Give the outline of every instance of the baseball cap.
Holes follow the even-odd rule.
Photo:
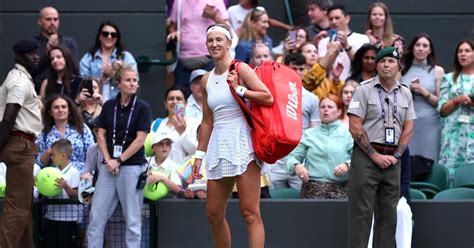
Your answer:
[[[156,144],[165,139],[169,139],[171,142],[172,143],[173,143],[173,139],[170,135],[162,133],[156,133],[153,138],[151,144],[152,147],[155,143]]]
[[[207,73],[207,71],[202,69],[197,69],[193,71],[192,72],[190,76],[190,79],[189,83],[191,84],[195,79],[202,76],[206,73]]]

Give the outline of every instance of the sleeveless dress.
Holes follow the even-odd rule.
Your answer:
[[[441,121],[437,109],[431,105],[426,101],[424,96],[414,93],[413,96],[414,97],[413,101],[415,112],[417,117],[414,121],[413,134],[409,147],[411,155],[419,155],[433,160],[437,163],[440,150],[441,132]],[[418,77],[422,86],[428,90],[431,94],[436,95],[436,87],[435,68],[429,71],[429,65],[420,64],[413,64],[407,72],[402,78],[402,82],[410,88],[411,81],[414,77]]]
[[[216,180],[225,177],[232,177],[243,174],[246,170],[249,163],[255,159],[250,132],[244,117],[238,104],[232,95],[226,80],[228,75],[228,71],[220,75],[215,75],[215,68],[210,73],[206,87],[208,104],[213,114],[214,123],[205,159],[207,165],[206,170],[208,180]]]

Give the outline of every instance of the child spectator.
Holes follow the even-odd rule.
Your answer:
[[[326,31],[329,30],[329,21],[327,15],[327,11],[330,5],[332,5],[332,0],[307,0],[307,14],[310,24],[306,29],[310,37],[308,38],[316,44],[317,44],[321,38],[324,38],[327,33]]]
[[[205,166],[205,161],[203,161],[203,166],[201,166],[201,172],[203,176],[201,179],[194,179],[192,175],[192,167],[194,163],[195,157],[194,154],[184,161],[176,170],[180,176],[183,183],[183,187],[185,190],[184,194],[186,198],[192,199],[194,198],[203,199],[207,198],[207,180]]]
[[[267,34],[267,30],[269,27],[269,18],[266,11],[263,7],[259,6],[248,13],[241,27],[239,38],[239,42],[235,50],[236,53],[235,58],[244,62],[249,63],[251,57],[252,47],[256,42],[265,43],[271,49],[273,49],[273,44],[271,38]]]
[[[80,219],[80,206],[73,204],[49,205],[48,204],[45,216],[45,221],[43,233],[44,235],[44,247],[75,247],[78,228],[78,222]],[[80,172],[74,167],[70,161],[70,159],[72,152],[72,145],[70,141],[66,139],[60,139],[51,146],[51,158],[54,164],[62,172],[63,177],[56,180],[57,186],[63,189],[59,195],[52,198],[59,199],[77,199],[77,190],[80,179]]]
[[[194,155],[187,157],[182,164],[178,166],[176,170],[180,177],[182,181],[183,185],[183,189],[185,189],[184,196],[187,198],[192,199],[197,197],[199,199],[203,199],[207,198],[207,187],[206,164],[203,160],[200,171],[202,175],[202,178],[196,180],[192,175],[192,166],[194,165],[195,157]],[[197,129],[198,136],[199,134],[200,125]]]
[[[273,57],[271,53],[270,48],[264,43],[255,43],[252,47],[252,52],[250,60],[250,64],[254,66],[258,66],[262,64],[263,62],[268,60],[273,61]]]
[[[170,154],[172,146],[173,141],[171,137],[167,135],[159,134],[159,133],[154,136],[152,143],[152,149],[155,155],[149,159],[149,164],[150,168],[147,180],[147,183],[151,184],[156,183],[161,181],[169,188],[170,192],[177,194],[184,193],[181,186],[181,180],[177,172],[176,173],[177,164],[167,156]],[[153,174],[154,171],[160,172],[163,174]]]

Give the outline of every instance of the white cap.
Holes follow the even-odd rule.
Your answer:
[[[152,140],[151,145],[152,147],[155,143],[156,144],[165,139],[169,139],[171,142],[172,143],[173,143],[173,139],[169,134],[161,133],[155,133]]]

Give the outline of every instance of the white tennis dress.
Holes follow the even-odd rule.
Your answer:
[[[255,159],[250,132],[240,108],[237,102],[231,94],[227,81],[228,71],[220,75],[216,75],[213,69],[210,73],[206,87],[208,104],[213,113],[214,123],[205,159],[207,167],[206,170],[208,179],[213,180],[220,179],[224,177],[231,177],[243,174],[246,170],[249,163]]]

